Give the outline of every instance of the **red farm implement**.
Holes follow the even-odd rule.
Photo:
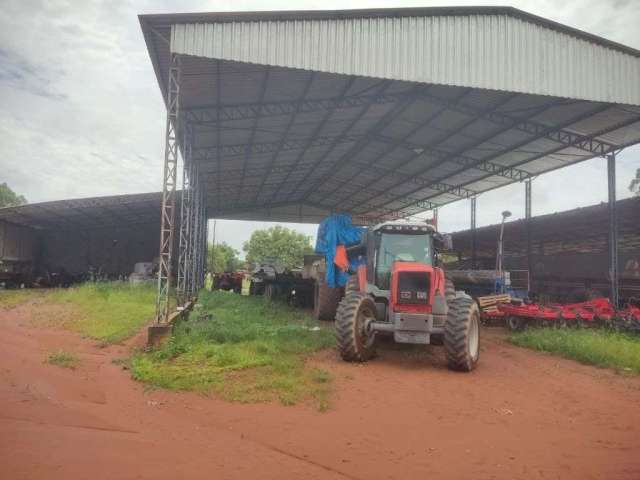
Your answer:
[[[508,327],[514,330],[520,330],[529,325],[556,326],[560,327],[571,326],[607,326],[640,334],[640,305],[631,303],[622,309],[616,310],[607,298],[597,298],[589,301],[570,304],[553,304],[549,305],[529,304],[521,302],[498,303],[496,312],[488,313],[493,318],[504,318]]]

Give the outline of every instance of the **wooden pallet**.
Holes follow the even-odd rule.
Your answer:
[[[490,313],[495,313],[499,311],[497,307],[498,303],[507,303],[511,302],[511,296],[507,294],[501,294],[499,295],[494,295],[479,297],[477,299],[480,308],[483,312]]]

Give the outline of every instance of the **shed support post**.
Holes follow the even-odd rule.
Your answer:
[[[477,267],[477,233],[476,229],[477,225],[476,214],[476,198],[474,195],[470,200],[471,212],[471,216],[470,227],[472,234],[471,259],[471,268],[475,270]]]
[[[199,288],[198,279],[198,267],[200,259],[200,232],[201,188],[199,177],[199,169],[197,165],[194,165],[193,170],[194,174],[192,200],[192,219],[193,223],[192,236],[192,255],[190,259],[191,281],[191,287],[190,292],[192,296],[196,296]]]
[[[203,252],[203,256],[201,276],[201,288],[204,288],[205,284],[205,278],[207,270],[208,256],[208,221],[205,208],[203,208]],[[207,203],[203,201],[203,203]]]
[[[179,116],[180,72],[179,57],[174,54],[171,59],[167,92],[167,108],[164,167],[163,172],[163,186],[161,210],[161,216],[159,266],[157,288],[156,313],[156,323],[165,323],[169,320],[170,308],[170,295],[172,275],[172,262],[175,222],[175,202],[177,175],[178,145],[177,137]]]
[[[525,179],[525,208],[526,230],[526,241],[527,263],[527,269],[528,269],[530,278],[531,278],[532,266],[532,204],[532,178]]]
[[[607,157],[608,189],[609,234],[608,238],[609,256],[610,292],[610,300],[616,309],[619,305],[618,272],[618,233],[616,203],[616,185],[615,154],[611,153]]]
[[[183,150],[184,158],[182,186],[180,226],[177,290],[178,305],[182,306],[188,301],[190,296],[189,283],[192,273],[190,267],[190,259],[192,252],[192,238],[191,231],[192,223],[191,219],[192,191],[191,181],[192,175],[192,164],[191,153],[192,143],[190,126],[184,129],[184,139]]]

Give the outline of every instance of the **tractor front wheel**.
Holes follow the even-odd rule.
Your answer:
[[[449,369],[468,372],[477,366],[480,350],[479,346],[480,336],[480,316],[478,307],[471,297],[465,296],[453,298],[448,304],[449,311],[445,327],[444,342]]]
[[[364,362],[375,356],[375,334],[370,325],[376,318],[376,308],[372,298],[356,292],[351,292],[343,298],[338,307],[335,322],[337,346],[343,360],[353,362]]]

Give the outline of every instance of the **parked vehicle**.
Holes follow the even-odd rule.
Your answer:
[[[462,291],[456,291],[453,284],[439,264],[439,253],[451,247],[450,236],[438,234],[434,227],[425,223],[385,222],[365,231],[359,244],[346,248],[352,265],[357,258],[359,264],[346,285],[344,296],[338,305],[335,321],[338,350],[345,361],[366,361],[374,356],[378,335],[390,335],[397,343],[422,344],[444,344],[449,368],[468,372],[475,368],[479,361],[480,315],[478,307],[472,298]]]

